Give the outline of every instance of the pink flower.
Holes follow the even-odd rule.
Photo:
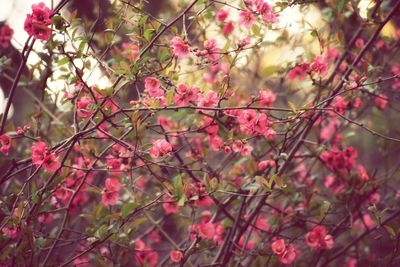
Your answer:
[[[296,66],[288,72],[288,77],[290,80],[299,79],[303,79],[306,77],[307,73],[309,70],[309,66],[307,63],[303,63],[301,64]]]
[[[147,77],[145,80],[145,92],[147,92],[152,98],[164,96],[164,91],[160,88],[161,84],[159,80],[157,78],[151,77]]]
[[[55,153],[51,153],[45,143],[41,141],[40,141],[33,145],[32,148],[32,161],[37,167],[41,166],[49,171],[53,171],[59,169],[61,165],[56,159],[56,157]]]
[[[14,227],[12,228],[4,227],[3,226],[2,231],[8,238],[14,239],[18,237],[19,233],[19,232],[18,228]]]
[[[150,156],[155,159],[161,156],[169,154],[172,152],[172,145],[164,139],[159,139],[154,141],[153,140],[153,145],[149,152]]]
[[[152,251],[149,247],[144,244],[144,242],[139,239],[135,241],[135,251],[136,249],[135,256],[135,260],[139,265],[144,266],[154,267],[157,266],[158,260],[158,253],[154,251]]]
[[[209,91],[205,96],[201,95],[199,100],[198,102],[198,106],[201,107],[211,107],[215,106],[218,102],[218,97],[217,93],[213,91]],[[200,108],[199,110],[204,113],[209,114],[213,113],[213,111],[211,110],[205,110]]]
[[[218,125],[215,121],[215,119],[209,117],[205,117],[203,121],[203,124],[204,130],[208,135],[213,136],[217,135],[218,133],[219,126]]]
[[[213,223],[206,223],[204,224],[200,224],[199,229],[199,236],[205,239],[212,239],[214,236],[215,232],[215,228]]]
[[[181,262],[181,261],[183,257],[183,253],[181,251],[177,250],[174,251],[173,250],[170,254],[170,257],[173,262],[177,263]]]
[[[223,145],[223,141],[221,137],[217,135],[211,135],[209,136],[209,140],[211,147],[211,149],[215,151],[219,151],[222,147]]]
[[[231,21],[227,22],[224,26],[223,25],[222,32],[225,37],[229,35],[233,32],[234,28],[233,22]]]
[[[48,26],[52,24],[51,18],[52,12],[42,1],[41,3],[32,5],[32,14],[28,14],[25,21],[24,26],[24,30],[31,36],[39,40],[44,40],[44,41],[49,39],[51,35],[51,30]]]
[[[255,17],[251,11],[244,11],[244,10],[240,12],[239,25],[241,25],[245,27],[249,28],[255,23],[256,19]]]
[[[388,97],[384,94],[383,93],[379,94],[379,95],[375,97],[375,105],[378,109],[382,110],[386,109],[386,108],[388,104]]]
[[[219,57],[220,49],[216,40],[217,39],[212,38],[211,39],[207,39],[203,44],[205,49],[204,53],[207,59],[211,61],[216,61]]]
[[[282,264],[288,265],[290,264],[296,259],[297,255],[296,249],[292,246],[290,246],[280,255],[279,259]]]
[[[227,17],[228,17],[229,13],[229,11],[224,9],[220,9],[217,13],[216,16],[216,20],[219,22],[224,22]]]
[[[358,167],[357,168],[358,176],[361,181],[365,181],[369,180],[369,177],[367,172],[364,166],[360,164],[356,166]]]
[[[273,12],[273,8],[268,3],[263,1],[264,0],[257,0],[256,3],[256,7],[258,11],[262,16],[263,20],[268,23],[273,23],[277,21],[277,15]]]
[[[251,42],[251,38],[248,36],[245,37],[239,41],[238,46],[240,48],[242,48],[250,44]]]
[[[264,137],[267,141],[271,141],[275,140],[277,134],[275,130],[271,128],[267,128],[262,134],[264,135]]]
[[[165,212],[165,214],[174,214],[178,212],[180,208],[174,200],[170,195],[166,194],[165,196],[164,194],[163,200],[165,201],[162,205]]]
[[[276,166],[276,165],[275,161],[271,160],[265,160],[258,163],[258,169],[262,171],[266,169],[267,168],[272,168]]]
[[[272,250],[275,254],[280,255],[284,253],[286,249],[285,241],[283,239],[279,239],[275,241],[271,244]]]
[[[322,126],[320,132],[320,136],[321,140],[326,141],[327,141],[333,138],[337,130],[340,125],[340,120],[336,118],[332,118],[331,120],[330,118],[326,125]]]
[[[317,72],[320,76],[324,76],[326,74],[328,67],[328,63],[326,58],[322,56],[316,56],[310,66],[312,71]]]
[[[140,53],[140,49],[139,46],[136,45],[131,43],[125,42],[122,45],[123,54],[125,58],[132,62],[133,62],[137,59],[138,59]]]
[[[172,40],[171,43],[173,54],[179,58],[179,59],[183,59],[189,57],[190,50],[190,46],[185,42],[179,36],[175,36]]]
[[[8,25],[3,25],[5,26],[0,27],[0,46],[3,48],[8,48],[9,45],[14,33],[13,29]]]
[[[119,179],[113,178],[107,178],[105,182],[105,190],[103,191],[102,198],[102,203],[107,206],[110,206],[115,205],[119,198],[119,190],[120,190],[122,186],[118,180]]]
[[[365,42],[364,41],[362,38],[357,38],[355,42],[355,46],[360,49],[364,46]]]
[[[327,230],[326,230],[325,226],[316,226],[312,231],[307,233],[306,236],[306,241],[307,245],[313,249],[319,250],[320,249],[329,249],[333,248],[333,246],[334,242],[332,236],[327,234]]]
[[[178,106],[185,106],[190,104],[190,102],[194,102],[197,100],[199,93],[199,88],[195,87],[188,87],[188,86],[184,84],[180,84],[177,88],[173,99],[175,104]]]
[[[250,110],[246,110],[242,111],[237,119],[237,121],[240,126],[240,128],[244,133],[249,134],[263,134],[266,130],[269,125],[269,122],[266,114],[262,113],[257,113],[255,110],[251,109]]]
[[[9,152],[11,145],[11,138],[9,136],[5,135],[1,135],[0,138],[0,142],[1,146],[0,148],[0,152],[6,156],[10,155],[9,154]]]
[[[260,88],[258,98],[260,102],[259,103],[260,107],[263,107],[270,106],[274,103],[276,99],[276,95],[273,91],[269,90],[261,90]]]
[[[78,99],[76,104],[77,108],[77,115],[82,118],[86,118],[90,117],[93,113],[93,110],[91,110],[91,106],[94,102],[92,99],[86,96],[84,96],[79,99]]]

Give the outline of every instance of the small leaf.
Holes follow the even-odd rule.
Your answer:
[[[290,109],[291,109],[294,114],[298,113],[297,112],[296,108],[294,103],[290,101],[288,101],[288,105]]]
[[[57,65],[60,66],[67,64],[69,62],[69,58],[67,57],[63,57],[65,58],[62,58],[57,61]]]
[[[133,202],[129,202],[131,203],[124,204],[121,209],[121,214],[123,218],[125,218],[133,212],[131,211],[133,211],[137,208],[137,204]]]
[[[387,225],[384,225],[385,230],[393,237],[397,236],[396,235],[396,234],[395,230],[391,227]]]

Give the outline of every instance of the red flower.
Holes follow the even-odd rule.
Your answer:
[[[172,146],[170,143],[163,139],[159,139],[152,142],[153,143],[153,147],[150,149],[149,153],[151,157],[155,159],[159,157],[164,155],[169,154],[172,152]]]
[[[173,262],[178,263],[182,260],[183,256],[183,253],[181,251],[175,250],[176,251],[172,251],[170,254],[170,257]]]
[[[110,206],[115,205],[119,198],[119,190],[120,190],[122,186],[118,180],[114,178],[107,178],[105,182],[105,189],[102,196],[102,203],[107,206]]]
[[[5,26],[0,27],[0,45],[2,48],[6,48],[8,47],[11,40],[13,36],[14,32],[12,28],[8,25],[3,25]]]
[[[275,241],[271,244],[272,250],[275,254],[280,255],[284,253],[286,249],[285,241],[283,239],[279,239]]]
[[[52,24],[51,17],[52,12],[42,1],[41,3],[32,5],[32,14],[28,14],[25,21],[24,26],[25,31],[31,36],[37,39],[42,40],[48,40],[51,35],[51,30],[48,26]]]
[[[0,148],[0,152],[6,156],[10,155],[9,154],[9,150],[11,146],[11,139],[10,137],[6,135],[2,135],[1,137],[0,135],[0,142],[1,146]]]
[[[313,249],[319,250],[320,249],[330,249],[332,248],[334,244],[333,237],[330,235],[328,235],[325,226],[316,226],[312,231],[307,233],[306,236],[306,241],[307,245]]]
[[[33,146],[32,147],[32,160],[34,164],[38,167],[40,166],[48,170],[48,171],[52,171],[56,170],[60,168],[61,164],[57,161],[55,153],[50,152],[48,148],[44,142],[40,141]]]
[[[190,47],[187,43],[182,40],[181,37],[177,36],[175,36],[172,40],[171,42],[173,53],[176,56],[180,59],[183,59],[189,57]]]

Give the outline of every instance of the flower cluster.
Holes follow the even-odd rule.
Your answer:
[[[42,1],[41,3],[32,5],[32,14],[28,14],[25,21],[24,26],[25,31],[31,36],[39,40],[45,41],[49,39],[51,35],[52,31],[49,27],[52,23],[51,16],[52,12]]]
[[[40,141],[33,145],[32,148],[32,162],[38,167],[42,167],[48,170],[49,171],[54,171],[59,169],[61,165],[57,160],[55,152],[51,152],[45,143],[41,141]]]
[[[325,226],[316,226],[312,231],[307,233],[306,236],[306,241],[307,245],[313,249],[317,250],[326,249],[332,249],[334,245],[333,237],[331,235],[327,234],[327,230]]]

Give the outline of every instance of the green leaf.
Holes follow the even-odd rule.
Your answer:
[[[268,66],[262,69],[260,74],[262,75],[260,76],[270,76],[275,73],[279,71],[280,70],[280,66],[274,65],[270,66]]]
[[[133,202],[129,202],[131,203],[124,204],[121,209],[121,214],[123,218],[125,218],[129,215],[136,209],[138,205],[135,203]]]
[[[102,239],[106,236],[108,227],[110,226],[107,225],[104,225],[100,226],[97,230],[94,235],[97,239]]]
[[[145,39],[149,42],[152,40],[153,34],[155,31],[154,29],[147,29],[145,30],[143,35]]]
[[[69,62],[69,58],[67,57],[63,57],[65,58],[62,58],[57,61],[57,65],[60,66],[67,64]]]
[[[320,219],[323,219],[324,218],[326,214],[329,210],[331,206],[331,203],[328,201],[324,201],[321,203],[320,212]]]

